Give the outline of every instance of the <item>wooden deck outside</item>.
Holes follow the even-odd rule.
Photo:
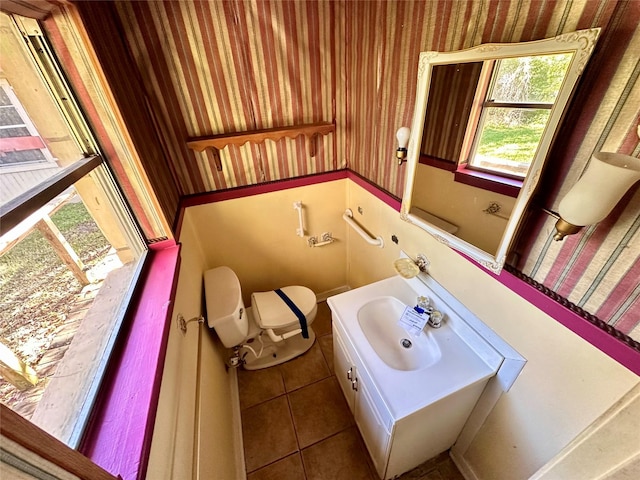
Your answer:
[[[78,295],[70,313],[63,325],[59,326],[55,333],[53,341],[37,365],[33,366],[39,379],[37,384],[22,392],[0,377],[0,397],[3,403],[22,416],[27,419],[31,418],[51,378],[55,373],[57,366],[64,356],[75,334],[79,328],[95,297],[98,292],[102,282],[87,285]]]
[[[0,256],[7,252],[26,238],[36,229],[40,231],[43,237],[51,246],[58,257],[70,270],[76,279],[83,287],[88,286],[91,282],[85,271],[85,267],[81,260],[50,217],[69,202],[74,199],[77,194],[74,188],[69,188],[25,219],[0,237]],[[40,377],[31,367],[27,365],[8,347],[0,341],[0,377],[22,389],[28,388],[28,385],[36,383]]]
[[[39,379],[37,384],[25,390],[21,391],[0,376],[0,399],[6,406],[27,419],[31,419],[48,386],[55,374],[74,337],[80,328],[83,321],[94,304],[109,272],[122,266],[113,250],[103,261],[88,273],[94,279],[93,283],[86,285],[76,297],[72,307],[64,323],[57,328],[53,340],[37,365],[32,365]],[[103,298],[108,293],[104,291]]]

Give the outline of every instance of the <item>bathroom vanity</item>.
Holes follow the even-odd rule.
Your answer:
[[[381,480],[391,479],[448,449],[455,443],[485,388],[503,364],[504,358],[479,332],[477,317],[469,323],[435,291],[417,278],[408,280],[397,276],[331,297],[327,301],[332,311],[335,373]],[[435,308],[444,314],[441,328],[425,327],[419,334],[411,333],[398,323],[406,307],[414,307],[419,296],[427,296]],[[466,310],[463,315],[468,318],[470,313]],[[429,277],[432,287],[435,281]]]

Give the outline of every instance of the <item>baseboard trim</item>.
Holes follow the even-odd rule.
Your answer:
[[[235,455],[236,475],[235,479],[242,480],[246,480],[246,475],[244,449],[243,442],[242,431],[241,412],[239,394],[237,369],[232,367],[229,371],[229,377],[232,406],[232,412],[233,418],[232,420],[234,432],[233,438]]]
[[[451,458],[458,469],[462,475],[466,480],[480,480],[477,476],[464,457],[457,453],[454,448],[449,451],[449,453]]]
[[[322,302],[324,301],[331,296],[346,292],[346,291],[350,290],[350,286],[344,285],[327,291],[316,294],[317,302]]]

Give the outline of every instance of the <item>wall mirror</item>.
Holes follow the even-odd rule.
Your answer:
[[[561,35],[550,39],[512,44],[486,44],[460,51],[448,52],[422,52],[419,59],[416,100],[407,155],[407,172],[401,212],[401,218],[423,229],[442,242],[474,259],[495,273],[501,271],[516,231],[536,187],[550,147],[577,82],[591,55],[600,31],[596,28]]]

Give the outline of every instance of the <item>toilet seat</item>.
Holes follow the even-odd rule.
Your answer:
[[[278,295],[275,291],[270,291],[266,292],[256,292],[252,294],[252,305],[254,313],[254,318],[260,327],[266,329],[279,329],[299,325],[299,321],[296,315]],[[316,307],[316,297],[313,291],[306,287],[302,286],[288,286],[281,289],[287,297],[289,297],[302,313],[308,318]]]

